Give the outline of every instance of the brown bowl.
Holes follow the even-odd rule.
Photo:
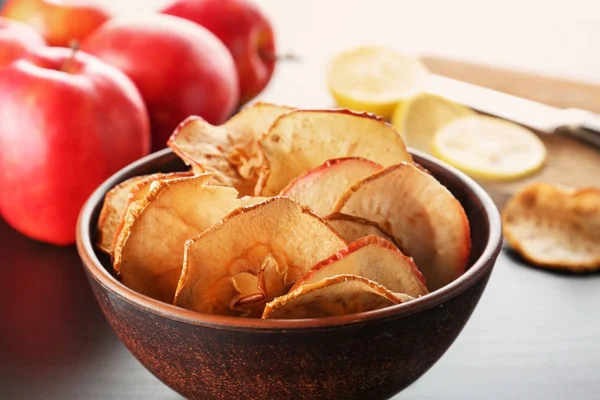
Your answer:
[[[424,374],[447,350],[462,330],[477,304],[490,276],[501,246],[501,223],[497,208],[482,188],[458,171],[418,152],[413,152],[415,160],[431,171],[461,202],[470,220],[473,249],[470,267],[465,274],[450,284],[419,299],[379,310],[344,316],[313,319],[277,321],[206,315],[182,309],[138,294],[114,278],[109,260],[93,246],[95,227],[105,193],[116,184],[135,175],[183,170],[184,164],[168,149],[144,158],[121,170],[95,191],[82,210],[78,224],[77,244],[90,284],[103,312],[120,339],[137,359],[162,382],[187,398],[204,399],[387,399],[400,392]]]

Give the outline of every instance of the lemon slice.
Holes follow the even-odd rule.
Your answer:
[[[535,172],[544,164],[547,154],[546,149],[542,141],[529,130],[517,124],[493,117],[477,115],[478,116],[463,117],[455,120],[442,127],[434,135],[432,146],[434,155],[475,178],[502,180],[516,179]]]
[[[476,115],[476,113],[470,109],[440,96],[428,93],[421,93],[404,102],[399,103],[394,112],[391,121],[394,126],[403,139],[407,146],[423,151],[429,154],[432,154],[431,144],[434,133],[444,125],[457,118],[465,116]]]
[[[384,118],[390,118],[398,102],[408,98],[418,92],[427,73],[426,68],[419,60],[408,55],[385,47],[375,46],[360,46],[338,53],[333,59],[329,67],[327,82],[330,92],[336,101],[338,106],[355,110],[374,113]]]

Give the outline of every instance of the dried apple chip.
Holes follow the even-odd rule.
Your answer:
[[[339,212],[335,212],[324,218],[349,244],[363,237],[371,235],[379,237],[393,243],[402,250],[390,235],[386,234],[377,224],[372,221]]]
[[[571,188],[545,183],[535,183],[522,189],[509,200],[502,212],[504,235],[509,245],[531,263],[542,267],[562,269],[578,272],[600,269],[600,188]]]
[[[198,173],[209,172],[213,174],[212,183],[219,185],[233,187],[244,195],[252,192],[254,183],[243,178],[239,173],[235,164],[231,163],[228,156],[229,152],[235,145],[227,130],[219,126],[213,126],[202,118],[197,116],[190,116],[177,127],[168,142],[172,150]]]
[[[207,174],[164,181],[153,182],[147,195],[140,200],[132,203],[127,210],[122,228],[116,242],[114,254],[114,269],[125,285],[140,293],[168,303],[173,303],[175,290],[181,274],[185,241],[210,227],[231,211],[242,206],[258,202],[265,199],[249,197],[238,198],[238,192],[231,187],[211,186],[205,184],[213,175]]]
[[[385,167],[404,161],[412,162],[412,158],[408,152],[400,136],[390,124],[372,114],[355,112],[341,109],[329,110],[294,110],[283,115],[275,121],[265,136],[258,141],[263,153],[263,164],[255,192],[265,196],[271,196],[277,194],[294,178],[316,167],[330,159],[348,157],[360,157],[375,161]]]
[[[292,319],[315,318],[344,315],[379,309],[389,306],[413,300],[411,296],[392,292],[383,286],[364,277],[346,274],[326,278],[311,284],[303,285],[283,296],[278,297],[266,304],[262,317],[264,319]]]
[[[160,173],[138,176],[131,178],[117,185],[107,192],[99,217],[97,228],[97,244],[100,249],[108,254],[112,255],[114,250],[114,241],[118,232],[126,210],[129,204],[142,187],[148,187],[151,182],[162,179],[169,179],[192,175],[188,172],[171,173]]]
[[[295,178],[281,191],[280,195],[293,198],[312,209],[318,215],[323,217],[331,213],[333,207],[338,199],[345,191],[349,187],[357,181],[382,169],[382,166],[370,160],[358,157],[348,157],[329,160],[315,168],[310,170]]]
[[[186,177],[191,177],[195,174],[191,171],[184,171],[186,172],[163,173],[158,173],[146,176],[148,177],[138,182],[132,187],[129,195],[127,201],[127,206],[129,206],[132,202],[140,200],[148,194],[152,183],[156,181],[166,181],[174,179]]]
[[[163,180],[165,181],[185,177],[190,177],[195,175],[192,171],[184,171],[186,172],[162,173],[158,173],[146,176],[148,177],[136,183],[130,191],[126,204],[125,209],[120,218],[120,222],[114,234],[112,245],[113,254],[117,239],[125,222],[125,218],[126,212],[131,203],[140,200],[147,195],[153,182]]]
[[[261,135],[266,132],[277,117],[292,110],[288,107],[259,102],[241,111],[221,126],[214,126],[198,116],[192,116],[183,121],[176,129],[168,141],[172,150],[198,173],[207,172],[214,173],[213,182],[218,185],[235,187],[242,195],[252,194],[258,177],[258,170],[261,164],[257,142]]]
[[[238,171],[243,178],[252,180],[255,184],[262,164],[260,156],[260,149],[257,141],[267,132],[275,120],[280,116],[294,109],[290,107],[258,101],[251,106],[245,108],[225,122],[222,126],[230,132],[236,145],[232,152],[229,154],[229,158],[232,163],[238,167]]]
[[[422,274],[418,269],[412,259],[403,254],[395,245],[384,239],[374,236],[367,236],[351,243],[345,248],[337,252],[328,258],[320,262],[308,271],[289,291],[293,291],[301,285],[311,284],[331,276],[346,274],[360,276],[379,283],[389,290],[398,293],[403,293],[417,298],[428,293],[425,280]]]
[[[99,217],[97,227],[97,246],[106,253],[112,254],[113,250],[113,243],[114,235],[120,222],[122,216],[126,209],[128,197],[132,188],[139,182],[144,180],[147,176],[136,176],[120,183],[107,192],[104,198],[104,202]]]
[[[326,223],[307,208],[296,201],[285,197],[274,197],[255,205],[235,210],[222,219],[219,223],[185,243],[185,255],[183,269],[175,297],[175,305],[203,313],[227,315],[260,316],[265,303],[287,292],[291,286],[315,264],[346,246],[346,242]],[[240,308],[244,302],[253,312]]]
[[[355,215],[377,223],[385,232],[393,236],[406,254],[414,258],[417,266],[426,278],[429,290],[433,291],[449,283],[464,273],[470,254],[471,246],[469,222],[462,206],[449,190],[434,178],[412,164],[402,163],[389,167],[358,182],[340,198],[333,210]]]

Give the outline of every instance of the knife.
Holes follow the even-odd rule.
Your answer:
[[[466,106],[480,112],[509,120],[544,134],[551,134],[557,132],[566,133],[597,147],[600,148],[600,115],[578,108],[559,108],[480,86],[435,74],[429,74],[425,83],[425,91],[435,94]]]

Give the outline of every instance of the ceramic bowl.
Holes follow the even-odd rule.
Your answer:
[[[94,247],[96,223],[105,193],[116,184],[135,175],[183,170],[186,166],[168,148],[135,162],[114,175],[95,191],[82,210],[78,224],[77,246],[93,291],[104,314],[120,339],[134,356],[163,383],[187,398],[208,400],[225,399],[371,399],[389,399],[414,382],[439,360],[455,340],[469,319],[486,286],[501,247],[501,223],[497,208],[484,190],[464,174],[426,155],[412,150],[413,157],[447,187],[462,204],[470,221],[472,241],[472,255],[469,268],[461,277],[440,289],[413,301],[369,312],[329,318],[278,321],[206,315],[182,309],[141,295],[126,287],[113,276],[110,260]]]

